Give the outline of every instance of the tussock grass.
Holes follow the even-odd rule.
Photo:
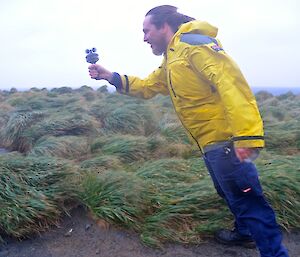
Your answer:
[[[122,135],[110,135],[112,136],[103,137],[96,140],[91,146],[91,151],[94,152],[98,151],[100,149],[103,154],[110,155],[115,155],[119,157],[123,162],[127,163],[140,160],[144,160],[148,158],[147,152],[148,150],[147,138],[142,136]]]
[[[12,150],[16,150],[24,154],[10,153],[0,158],[0,230],[12,236],[21,237],[45,230],[53,224],[57,224],[59,218],[66,210],[65,203],[74,200],[88,206],[95,216],[112,223],[136,230],[145,244],[153,246],[162,246],[164,242],[199,243],[203,236],[210,236],[215,229],[226,226],[231,228],[233,219],[224,202],[216,193],[198,150],[191,146],[168,97],[158,96],[148,101],[117,94],[109,94],[104,89],[95,91],[86,86],[76,90],[66,87],[49,91],[36,89],[25,92],[9,91],[0,93],[1,106],[0,115],[0,145]],[[278,97],[262,91],[257,97],[265,125],[267,147],[256,162],[261,174],[261,180],[267,197],[277,213],[279,223],[287,230],[300,227],[299,212],[299,194],[300,140],[299,127],[300,97],[289,93]]]
[[[98,171],[110,169],[110,170],[115,169],[121,169],[122,165],[122,163],[120,159],[117,156],[113,155],[101,155],[93,158],[91,158],[81,162],[80,165],[81,168],[86,169],[94,170]]]
[[[300,153],[300,143],[299,145],[300,137],[299,133],[300,123],[300,95],[295,95],[291,93],[287,93],[276,97],[271,95],[265,98],[259,95],[259,104],[265,126],[265,130],[266,146],[267,150],[274,152],[278,154],[288,155],[292,154],[294,155]]]
[[[14,108],[10,105],[4,102],[3,103],[1,99],[0,100],[0,128],[3,128],[7,123],[10,118],[10,114],[13,112]],[[0,139],[1,141],[1,137]]]
[[[166,192],[162,194],[162,201],[158,202],[160,205],[156,212],[146,218],[141,235],[141,238],[145,244],[157,247],[162,246],[162,243],[170,241],[184,243],[197,243],[201,242],[201,238],[208,235],[217,228],[223,226],[229,226],[232,222],[232,218],[229,212],[225,207],[223,201],[214,194],[204,190],[209,190],[213,193],[213,189],[208,179],[204,179],[200,182],[196,182],[192,184],[178,184]],[[167,193],[167,197],[165,200],[164,197]]]
[[[170,159],[166,159],[152,160],[144,163],[136,172],[137,176],[144,178],[144,179],[151,180],[151,183],[158,183],[157,185],[160,187],[165,185],[167,187],[175,185],[173,184],[187,182],[185,183],[196,181],[204,174],[207,173],[203,166],[203,172],[199,171],[201,166],[200,167],[200,162],[196,162],[199,166],[196,170],[192,164],[194,164],[190,161],[179,159],[174,158]]]
[[[104,128],[110,132],[127,134],[140,135],[145,135],[149,134],[155,130],[155,124],[153,116],[149,108],[146,108],[145,105],[132,104],[128,104],[128,105],[114,109],[112,112],[103,119]]]
[[[91,107],[90,114],[94,116],[102,125],[102,129],[108,133],[128,134],[137,135],[148,135],[155,131],[157,126],[156,117],[153,110],[143,101],[139,99],[123,96],[118,95],[120,94],[111,94],[99,99],[102,101],[95,101]]]
[[[287,157],[277,156],[271,156],[268,161],[263,162],[258,166],[261,171],[261,178],[262,184],[264,188],[266,196],[270,201],[272,206],[277,214],[277,219],[280,224],[287,230],[294,228],[300,228],[300,189],[299,185],[300,179],[300,156]]]
[[[31,139],[24,135],[25,131],[34,124],[44,118],[45,114],[41,112],[14,112],[10,117],[5,127],[1,131],[1,141],[3,145],[11,150],[16,151],[24,152],[28,151],[31,147]]]
[[[157,210],[146,218],[141,235],[143,242],[148,245],[156,246],[161,246],[161,242],[174,241],[184,243],[199,243],[201,240],[201,236],[205,235],[213,231],[219,225],[225,222],[224,218],[227,218],[227,223],[230,223],[229,219],[230,215],[228,210],[224,210],[225,208],[222,201],[214,192],[213,186],[202,161],[199,158],[187,160],[179,159],[164,159],[153,162],[148,162],[137,170],[137,175],[143,178],[155,187],[157,192],[152,201]],[[223,213],[219,213],[223,208]]]
[[[141,226],[144,217],[151,207],[149,193],[151,188],[146,183],[132,174],[126,173],[121,171],[117,172],[112,172],[106,171],[98,175],[93,174],[86,175],[83,181],[83,191],[81,196],[83,201],[97,217],[100,217],[112,223],[118,224],[135,229],[139,230]]]
[[[73,136],[63,136],[57,137],[49,136],[41,139],[37,141],[34,147],[28,154],[30,156],[45,156],[52,157],[50,156],[57,157],[67,159],[75,159],[79,160],[85,157],[89,154],[90,150],[88,143],[87,138],[83,137]]]
[[[33,142],[35,142],[42,137],[47,136],[77,136],[90,135],[96,133],[99,128],[97,122],[93,118],[88,115],[84,114],[74,114],[67,112],[63,112],[58,114],[52,115],[46,119],[42,122],[36,124],[26,131],[26,137],[31,138]]]
[[[170,113],[172,114],[166,113],[168,114],[164,114],[159,123],[160,133],[164,136],[170,141],[182,142],[185,143],[189,144],[189,139],[178,119],[175,115],[175,114]]]
[[[47,158],[26,158],[17,154],[9,154],[0,157],[0,206],[0,226],[2,233],[19,238],[48,229],[52,225],[56,224],[63,213],[67,211],[65,203],[75,198],[75,192],[74,187],[70,182],[66,184],[66,179],[71,177],[71,169],[66,163],[57,161],[58,160]]]

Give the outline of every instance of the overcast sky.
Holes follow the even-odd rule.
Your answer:
[[[179,7],[179,11],[200,20],[205,20],[219,28],[218,37],[221,41],[225,50],[239,65],[249,83],[253,87],[300,87],[300,20],[299,16],[300,0],[215,0],[211,1],[193,0],[173,0],[168,1],[152,0],[81,0],[0,0],[0,89],[9,89],[13,87],[20,89],[27,89],[32,87],[49,88],[65,86],[76,88],[86,85],[96,88],[108,83],[90,80],[87,70],[88,65],[85,61],[85,49],[96,47],[99,53],[100,63],[110,70],[125,74],[144,77],[158,67],[162,58],[153,55],[149,46],[143,42],[142,25],[145,13],[154,6],[164,4],[170,4]]]

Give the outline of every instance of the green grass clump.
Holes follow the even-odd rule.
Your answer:
[[[91,151],[94,152],[98,151],[100,149],[103,154],[110,155],[115,155],[119,157],[122,161],[126,163],[147,159],[148,157],[147,153],[148,149],[147,138],[142,136],[120,135],[112,135],[110,136],[105,136],[98,139],[91,145]]]
[[[148,101],[114,93],[107,93],[106,89],[94,90],[86,85],[76,90],[66,87],[49,91],[33,89],[26,92],[18,92],[14,89],[7,91],[0,91],[0,147],[20,151],[0,156],[0,231],[15,237],[21,237],[45,230],[52,224],[56,224],[59,218],[66,210],[66,203],[74,201],[86,205],[96,218],[101,218],[110,223],[136,230],[145,244],[153,246],[162,246],[164,242],[197,243],[205,236],[209,236],[217,229],[223,227],[232,227],[233,218],[224,202],[216,193],[198,148],[191,145],[182,125],[174,111],[169,97],[158,96]],[[261,180],[266,196],[276,211],[279,224],[286,229],[300,228],[299,208],[300,188],[299,172],[300,162],[300,134],[299,130],[300,97],[290,93],[280,96],[275,96],[266,92],[260,92],[257,97],[265,127],[266,148],[256,162],[261,174]]]
[[[115,169],[119,169],[122,167],[122,163],[118,157],[114,155],[102,155],[91,158],[81,162],[80,166],[84,169],[99,170]]]
[[[129,174],[121,171],[115,172],[106,171],[99,175],[91,173],[91,174],[85,176],[83,180],[83,191],[81,195],[82,202],[86,204],[93,213],[93,214],[110,222],[118,224],[138,230],[141,226],[145,215],[151,208],[149,193],[151,189],[146,183],[132,174]]]
[[[11,114],[10,118],[5,126],[1,131],[1,142],[4,146],[13,151],[18,151],[23,152],[27,151],[31,148],[32,144],[31,138],[26,137],[24,134],[26,130],[34,124],[42,120],[46,115],[42,112],[15,112]]]
[[[277,214],[277,219],[281,226],[288,230],[292,228],[300,228],[300,185],[299,187],[300,179],[300,157],[298,156],[291,157],[273,156],[268,159],[265,163],[261,162],[259,166],[259,170],[261,171],[261,181],[266,195]]]
[[[153,161],[153,160],[144,163],[136,172],[137,176],[141,177],[147,180],[151,180],[151,183],[155,183],[157,185],[161,186],[165,186],[169,187],[170,183],[172,188],[174,184],[184,182],[189,183],[187,182],[192,182],[199,179],[199,177],[208,172],[204,171],[199,171],[200,167],[200,164],[197,170],[193,170],[193,172],[190,172],[191,168],[191,162],[181,159],[177,159],[161,159]]]
[[[27,158],[17,154],[8,154],[0,157],[0,225],[2,233],[19,238],[48,229],[52,225],[56,224],[61,216],[67,209],[66,203],[72,199],[75,199],[75,189],[71,182],[71,171],[69,166],[65,163],[49,158]],[[66,182],[69,178],[69,183]]]
[[[56,137],[51,136],[42,138],[36,142],[35,146],[31,150],[28,154],[30,156],[45,156],[52,157],[50,156],[57,157],[67,159],[80,159],[86,157],[90,151],[87,138],[83,137],[73,136],[64,136]]]
[[[144,179],[156,188],[157,192],[152,201],[156,210],[146,218],[141,235],[142,240],[146,244],[154,246],[161,246],[161,242],[174,241],[184,243],[193,242],[198,244],[201,240],[201,236],[211,233],[218,225],[223,224],[230,224],[230,214],[224,207],[223,202],[216,194],[209,176],[201,159],[196,158],[187,160],[179,159],[164,159],[146,163],[137,170],[136,174]]]
[[[35,143],[41,138],[46,136],[50,137],[51,136],[78,136],[78,137],[86,135],[92,135],[97,132],[98,128],[98,124],[96,122],[91,116],[84,114],[74,114],[67,111],[63,111],[58,113],[53,114],[43,121],[32,126],[23,133],[25,137],[31,139]]]
[[[126,134],[141,135],[145,135],[149,134],[154,131],[156,123],[153,123],[153,115],[150,109],[145,107],[145,105],[139,104],[128,104],[128,105],[114,109],[112,112],[103,119],[104,129],[110,132]]]
[[[175,114],[168,114],[170,113],[163,115],[162,119],[160,120],[159,125],[160,133],[164,136],[170,141],[174,141],[178,142],[189,143],[189,139],[187,135]]]

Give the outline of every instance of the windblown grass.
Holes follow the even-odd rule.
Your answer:
[[[123,162],[127,163],[147,159],[148,155],[147,154],[148,149],[147,138],[142,136],[120,135],[113,135],[106,137],[102,137],[96,140],[91,146],[91,151],[94,152],[100,149],[103,154],[110,155],[115,155],[119,157]]]
[[[151,112],[149,112],[149,108],[145,107],[145,105],[129,104],[128,105],[114,109],[112,112],[103,119],[104,129],[110,132],[127,134],[140,135],[145,135],[149,134],[155,130],[155,124],[153,116]]]
[[[76,159],[78,160],[86,158],[90,151],[87,138],[83,137],[75,136],[62,136],[58,137],[48,136],[50,137],[42,138],[37,141],[35,145],[28,154],[30,156],[34,156],[38,157],[39,156],[57,157],[67,159]]]
[[[159,123],[160,133],[164,136],[170,141],[183,142],[189,144],[189,139],[178,119],[175,115],[174,113],[169,114],[168,112],[168,114],[164,114]]]
[[[266,196],[270,201],[272,206],[277,214],[277,219],[280,224],[287,230],[294,228],[300,228],[300,189],[299,185],[300,179],[300,160],[299,156],[289,157],[273,156],[263,164],[260,164],[259,167],[261,171],[261,178],[262,184],[264,188]]]
[[[93,158],[88,159],[81,162],[81,168],[86,169],[94,170],[98,171],[105,170],[111,169],[109,170],[117,169],[121,169],[122,165],[122,163],[120,159],[117,156],[113,155],[101,155]]]
[[[37,122],[38,122],[44,118],[45,114],[41,112],[14,112],[10,117],[6,125],[1,132],[1,141],[4,146],[13,151],[17,151],[24,152],[28,151],[32,145],[31,139],[24,135],[25,131],[31,126]]]
[[[2,233],[19,238],[48,229],[50,225],[57,224],[59,219],[63,213],[67,211],[65,203],[75,198],[75,189],[72,183],[66,183],[66,179],[72,176],[71,168],[65,163],[49,158],[26,158],[17,154],[9,154],[0,157],[0,212],[0,227]]]
[[[58,114],[53,114],[42,122],[35,124],[26,130],[23,134],[25,137],[30,139],[33,143],[33,145],[38,142],[39,139],[52,136],[58,137],[63,136],[76,136],[80,137],[85,135],[88,136],[92,135],[97,132],[99,128],[97,123],[91,116],[84,114],[74,114],[67,112],[63,112]]]
[[[146,213],[148,213],[151,206],[149,194],[151,190],[149,185],[148,185],[142,180],[131,174],[131,175],[121,171],[117,172],[112,172],[106,171],[99,175],[91,174],[84,177],[83,184],[82,201],[86,204],[93,213],[95,215],[112,223],[120,224],[124,226],[139,230]]]
[[[139,232],[144,243],[153,246],[162,246],[164,242],[199,243],[203,236],[210,236],[215,229],[222,227],[231,227],[233,219],[226,205],[216,193],[198,150],[191,146],[168,97],[158,96],[148,101],[117,94],[108,94],[104,89],[95,91],[87,86],[74,90],[67,87],[57,88],[50,91],[33,89],[27,92],[19,92],[15,90],[0,92],[2,110],[0,110],[0,145],[11,150],[17,150],[24,155],[11,153],[0,158],[0,231],[19,238],[47,229],[51,225],[57,223],[65,209],[65,203],[74,199],[78,202],[87,206],[95,216],[111,223],[125,226]],[[300,228],[299,210],[300,188],[299,172],[300,162],[300,139],[299,128],[300,96],[286,94],[278,97],[262,91],[257,97],[265,125],[266,137],[266,148],[256,162],[261,174],[261,180],[267,197],[276,211],[279,223],[286,229]]]
[[[153,162],[148,162],[142,167],[137,170],[137,175],[142,177],[156,188],[157,192],[152,201],[156,210],[146,218],[141,235],[143,242],[148,245],[156,246],[161,246],[161,242],[170,241],[174,241],[184,243],[199,243],[201,240],[201,236],[206,235],[225,222],[230,223],[230,214],[219,197],[215,193],[211,182],[203,163],[200,159],[192,159],[188,160],[176,159],[166,159]]]

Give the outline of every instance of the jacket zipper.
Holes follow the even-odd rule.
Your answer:
[[[196,139],[187,127],[186,127],[181,119],[179,114],[177,113],[174,102],[172,98],[173,97],[170,97],[173,105],[176,112],[177,116],[179,119],[183,127],[190,135],[195,141],[197,145],[200,150],[200,151],[203,155],[203,152],[197,140]],[[170,72],[169,74],[170,84],[175,97],[176,97],[175,91],[174,91],[172,86],[170,76]]]
[[[171,70],[169,73],[169,83],[174,96],[175,97],[177,97],[176,93],[172,84],[171,75]]]
[[[197,145],[200,150],[201,153],[203,154],[202,150],[198,142],[191,132],[187,128],[182,121],[179,115],[177,114],[178,117],[181,123],[184,128],[190,135],[195,141]],[[175,98],[177,98],[177,97],[176,93],[172,84],[171,75],[171,71],[169,71],[169,83],[172,91]],[[170,97],[175,110],[176,110],[174,102],[172,98],[173,97]],[[167,56],[165,56],[166,60],[167,62]]]

